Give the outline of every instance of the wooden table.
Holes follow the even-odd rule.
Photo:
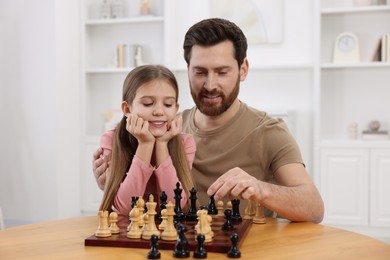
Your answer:
[[[253,224],[240,248],[241,254],[241,259],[346,259],[390,259],[390,245],[366,236],[339,229],[318,224],[306,223],[294,223],[281,219],[267,219],[267,224]],[[84,246],[84,240],[96,231],[98,220],[97,216],[84,217],[39,223],[11,228],[0,231],[0,259],[93,259],[147,259],[146,255],[149,249]],[[226,255],[222,253],[214,253],[208,252],[208,259],[227,259]],[[162,259],[172,259],[172,250],[160,250]]]

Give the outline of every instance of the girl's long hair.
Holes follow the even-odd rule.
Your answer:
[[[126,118],[124,115],[116,128],[112,151],[111,162],[108,175],[105,186],[103,198],[100,206],[100,210],[106,210],[111,211],[118,190],[121,183],[124,179],[129,169],[138,146],[138,142],[136,138],[129,133],[126,129]],[[176,95],[176,102],[178,102],[179,89],[176,79],[172,72],[168,69],[160,65],[144,65],[133,69],[126,77],[123,87],[122,100],[131,105],[136,95],[136,91],[144,84],[157,79],[161,79],[166,81],[175,89]],[[168,142],[168,150],[177,173],[178,178],[182,184],[184,193],[189,194],[190,189],[194,186],[190,168],[185,152],[183,142],[181,135],[177,135]]]

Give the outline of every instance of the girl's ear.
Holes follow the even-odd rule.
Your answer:
[[[125,116],[130,113],[130,107],[126,101],[123,101],[121,104],[122,111]]]

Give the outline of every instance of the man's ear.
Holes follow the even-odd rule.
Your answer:
[[[126,101],[123,101],[121,104],[122,111],[124,115],[126,115],[130,113],[130,107]]]
[[[245,58],[242,63],[240,67],[240,81],[244,81],[246,79],[249,69],[249,63],[247,58]]]

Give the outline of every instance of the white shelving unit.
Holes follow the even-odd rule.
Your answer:
[[[98,188],[91,172],[91,156],[99,145],[99,138],[104,130],[108,115],[113,111],[119,111],[120,107],[123,82],[131,67],[119,68],[115,61],[115,54],[118,44],[133,44],[142,46],[142,62],[164,64],[164,8],[163,1],[150,1],[151,14],[147,15],[141,15],[133,8],[140,8],[141,1],[122,1],[123,17],[105,19],[99,18],[99,7],[102,1],[97,0],[80,1],[82,13],[82,64],[82,93],[81,98],[83,135],[81,139],[82,159],[82,195],[82,211],[95,213],[101,200],[102,192]]]
[[[321,0],[319,6],[319,27],[318,41],[319,47],[317,87],[318,114],[315,137],[316,169],[319,173],[317,180],[326,206],[324,223],[339,226],[380,238],[390,239],[390,193],[383,183],[390,183],[390,140],[361,140],[361,131],[368,129],[368,125],[371,120],[379,120],[381,124],[381,129],[390,130],[390,104],[388,100],[390,96],[390,63],[372,61],[376,45],[382,34],[390,32],[390,5],[378,6],[354,7],[352,1],[341,1]],[[360,47],[360,55],[361,59],[359,63],[332,64],[333,47],[336,36],[343,32],[353,32],[358,36]],[[358,125],[358,139],[353,139],[350,135],[350,126],[353,122]]]

